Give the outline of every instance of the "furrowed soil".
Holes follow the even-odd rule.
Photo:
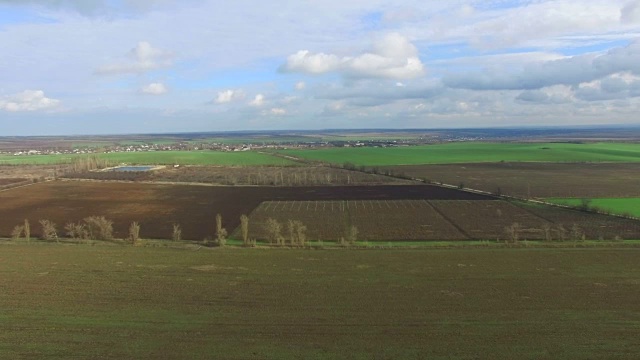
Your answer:
[[[170,238],[173,224],[181,224],[183,239],[200,240],[213,236],[215,229],[215,217],[219,212],[223,218],[223,226],[231,233],[239,224],[239,217],[243,214],[248,214],[263,201],[362,200],[424,199],[445,200],[486,200],[490,197],[427,185],[375,186],[275,187],[238,187],[202,186],[74,181],[54,181],[0,192],[0,235],[8,236],[16,225],[23,223],[24,219],[31,219],[33,236],[40,236],[38,222],[42,218],[58,224],[59,234],[67,222],[77,222],[88,216],[104,216],[114,222],[115,237],[126,237],[130,222],[137,221],[141,226],[140,236],[150,238]]]
[[[634,359],[640,358],[640,325],[640,272],[637,249],[554,249],[338,251],[221,249],[192,251],[175,249],[108,246],[0,245],[0,353],[6,359],[63,358],[138,359],[215,358],[222,359]]]
[[[529,196],[542,198],[551,197],[640,197],[640,164],[636,163],[514,163],[504,162],[497,163],[454,164],[448,165],[416,165],[384,167],[381,171],[390,171],[396,174],[402,174],[416,178],[427,179],[457,185],[462,183],[467,187],[492,192],[499,191],[503,194],[525,197]]]
[[[541,205],[534,205],[527,203],[513,203],[505,201],[449,200],[353,200],[349,201],[265,201],[250,214],[251,236],[261,240],[266,240],[270,237],[265,226],[269,217],[283,224],[282,235],[288,236],[287,224],[289,220],[300,220],[307,228],[307,237],[313,240],[336,241],[347,237],[352,226],[358,229],[357,239],[361,241],[395,241],[435,240],[514,240],[505,228],[518,224],[517,237],[521,240],[545,240],[552,241],[581,240],[583,235],[588,239],[640,239],[640,221]]]

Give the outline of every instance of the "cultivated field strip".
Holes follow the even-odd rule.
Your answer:
[[[358,230],[358,240],[368,241],[437,240],[509,240],[511,235],[506,229],[518,223],[518,239],[545,240],[548,235],[553,240],[570,239],[572,229],[576,228],[589,239],[637,238],[640,233],[640,222],[550,207],[534,207],[497,200],[489,201],[443,200],[345,200],[341,201],[267,201],[260,204],[250,215],[251,234],[259,239],[266,239],[264,225],[269,217],[275,219],[283,225],[283,235],[286,235],[286,225],[289,220],[298,220],[306,224],[308,238],[314,240],[336,240],[345,237],[350,227],[355,226]]]
[[[250,221],[254,234],[260,239],[265,238],[264,225],[268,218],[273,218],[284,224],[290,220],[300,220],[308,227],[307,234],[310,239],[335,240],[345,237],[348,230],[352,225],[358,228],[358,240],[377,241],[406,240],[455,240],[467,238],[451,224],[436,212],[426,200],[346,200],[344,201],[269,201],[261,203],[251,214]]]
[[[472,202],[463,200],[459,201],[439,201],[436,200],[428,202],[431,204],[448,219],[452,222],[466,234],[473,239],[505,239],[505,228],[515,223],[519,224],[521,228],[519,236],[524,239],[544,239],[543,225],[547,224],[551,225],[550,222],[523,209],[508,202],[501,201]]]

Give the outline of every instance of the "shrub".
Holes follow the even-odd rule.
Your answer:
[[[88,238],[94,240],[111,240],[113,237],[113,222],[109,220],[102,216],[91,216],[83,219],[88,234]]]
[[[56,228],[56,224],[48,220],[45,219],[38,222],[41,224],[42,230],[42,239],[50,241],[54,240],[58,241],[58,238]]]
[[[85,240],[89,239],[89,235],[85,225],[81,223],[76,223],[70,222],[65,225],[65,229],[67,236],[68,236],[73,239],[84,240]]]

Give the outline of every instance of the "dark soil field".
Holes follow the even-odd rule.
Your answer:
[[[346,237],[351,225],[358,228],[358,241],[468,240],[514,240],[504,229],[518,223],[518,240],[548,240],[552,241],[581,240],[583,233],[586,239],[602,240],[625,239],[640,239],[640,221],[547,206],[503,201],[447,200],[359,200],[355,201],[276,201],[264,202],[249,215],[253,236],[259,239],[268,238],[265,225],[268,218],[277,219],[283,226],[283,236],[287,235],[286,226],[289,220],[300,220],[307,228],[307,236],[313,240],[335,241]],[[544,232],[545,224],[548,228],[548,235]]]
[[[215,214],[221,213],[224,225],[230,232],[238,226],[240,215],[249,213],[263,201],[277,200],[281,201],[342,200],[390,200],[399,199],[484,200],[492,198],[455,190],[425,185],[379,186],[278,187],[235,187],[172,185],[77,181],[54,181],[0,192],[0,235],[8,236],[13,228],[27,219],[31,220],[34,235],[39,235],[40,228],[36,225],[41,218],[55,222],[60,230],[68,222],[76,222],[88,216],[104,216],[113,221],[116,237],[124,237],[131,222],[136,221],[141,224],[141,237],[158,238],[170,238],[173,224],[181,224],[184,239],[201,240],[214,235]]]
[[[542,198],[551,197],[640,197],[640,164],[636,163],[506,163],[499,163],[457,164],[453,165],[426,165],[386,167],[381,170],[391,170],[396,174],[403,174],[416,178],[427,179],[456,185],[463,183],[466,187],[492,192],[500,190],[503,194],[525,197],[529,196]]]
[[[384,359],[640,359],[638,336],[640,325],[640,270],[637,249],[528,249],[316,251],[302,250],[203,249],[196,251],[179,249],[108,246],[0,245],[0,353],[7,359]]]
[[[277,186],[314,186],[337,185],[370,185],[393,184],[415,184],[416,182],[386,176],[370,174],[343,169],[320,166],[315,167],[301,166],[277,167],[258,166],[246,167],[196,166],[183,166],[176,168],[170,167],[162,170],[142,172],[115,172],[111,171],[97,172],[88,172],[66,175],[67,178],[106,180],[149,181],[200,183],[223,185],[254,185]]]
[[[298,220],[304,223],[308,230],[306,235],[312,240],[337,241],[341,238],[348,238],[348,231],[352,225],[358,228],[358,240],[365,241],[439,240],[455,240],[468,239],[458,229],[434,210],[427,200],[357,200],[355,201],[278,201],[264,202],[250,214],[250,221],[254,236],[259,239],[267,239],[265,224],[268,218],[276,219],[284,225],[283,235],[286,235],[286,227],[288,220]]]

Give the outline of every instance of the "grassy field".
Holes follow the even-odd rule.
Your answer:
[[[589,198],[589,206],[596,207],[615,214],[629,214],[640,218],[640,198]],[[582,199],[572,198],[551,198],[546,200],[553,203],[574,206],[580,206],[583,201]]]
[[[407,147],[377,148],[331,148],[315,150],[281,150],[285,154],[310,160],[341,164],[345,162],[350,162],[357,165],[372,166],[462,163],[514,161],[530,162],[640,162],[640,144],[606,143],[575,144],[569,143],[493,143],[461,142],[447,144]]]
[[[296,163],[285,159],[255,152],[230,152],[208,151],[159,151],[155,152],[125,152],[96,154],[97,157],[109,160],[118,163],[143,164],[171,164],[194,165],[223,165],[244,166],[267,165],[280,165],[284,166],[295,165]],[[79,158],[88,155],[46,155],[14,156],[8,155],[0,156],[0,164],[52,164],[69,163],[75,158]]]
[[[640,323],[638,250],[632,249],[501,249],[324,251],[223,249],[219,250],[191,250],[105,246],[0,245],[0,272],[2,276],[0,304],[0,354],[11,359],[125,358],[150,359],[201,358],[247,359],[537,359],[631,359],[640,357],[640,344],[637,340]]]

